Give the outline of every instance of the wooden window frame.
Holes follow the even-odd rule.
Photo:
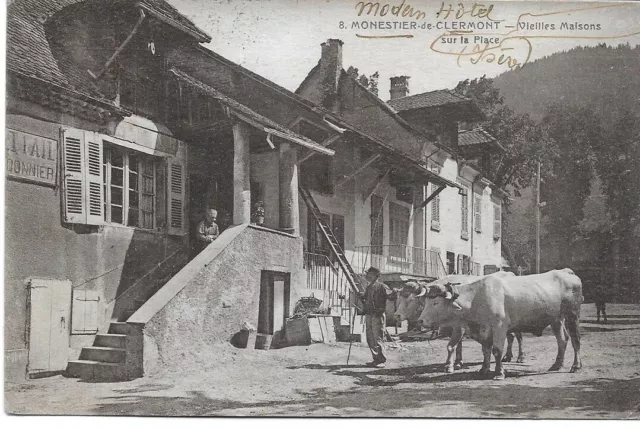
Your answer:
[[[104,170],[104,220],[106,224],[114,224],[134,228],[146,230],[156,230],[157,226],[156,215],[156,199],[157,179],[156,172],[158,160],[152,156],[141,152],[137,152],[123,148],[107,140],[103,140],[104,150],[103,160]],[[112,173],[113,167],[111,163],[112,157],[114,151],[118,151],[122,156],[123,160],[122,203],[122,223],[113,221],[111,209],[114,205],[112,201]],[[146,158],[151,162],[153,174],[153,192],[151,205],[152,209],[151,213],[152,223],[151,227],[144,227],[144,217],[141,205],[142,200],[143,180],[142,168],[143,162],[142,158]],[[138,216],[137,225],[129,225],[130,197],[130,174],[131,172],[130,165],[132,154],[138,157],[138,164],[136,173],[138,182],[137,188],[138,198],[138,205],[137,210]]]

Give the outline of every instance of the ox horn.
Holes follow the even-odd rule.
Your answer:
[[[417,294],[417,297],[421,297],[425,296],[427,292],[427,288],[423,286],[420,286],[421,291],[419,292],[421,293]]]

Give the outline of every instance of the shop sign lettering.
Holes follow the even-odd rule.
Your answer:
[[[58,142],[55,140],[10,129],[6,129],[5,140],[5,165],[7,177],[13,177],[29,181],[51,185],[56,185],[57,170]]]

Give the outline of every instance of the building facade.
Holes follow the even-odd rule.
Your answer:
[[[375,264],[386,272],[437,278],[449,270],[482,272],[485,266],[500,267],[499,208],[499,193],[483,178],[477,163],[461,160],[447,141],[437,142],[436,135],[458,135],[438,128],[433,136],[361,86],[341,69],[341,42],[332,40],[323,45],[323,58],[295,94],[201,46],[211,38],[164,1],[16,0],[8,6],[6,154],[5,364],[7,377],[33,377],[62,371],[85,378],[133,378],[167,365],[204,364],[247,323],[255,326],[262,337],[284,338],[285,323],[299,298],[312,289],[326,289],[332,306],[350,309],[351,293],[364,269]],[[195,230],[206,207],[217,208],[221,235],[201,253],[194,252]],[[255,205],[264,206],[264,221],[254,218]]]
[[[420,179],[403,175],[404,165],[391,162],[365,144],[332,144],[337,154],[331,160],[325,158],[305,167],[322,180],[308,183],[322,212],[340,236],[350,260],[361,270],[372,264],[385,272],[438,278],[444,273],[490,273],[501,268],[501,221],[503,192],[483,176],[489,162],[496,161],[503,149],[494,138],[481,129],[459,131],[459,122],[473,122],[483,118],[478,109],[469,99],[445,90],[408,96],[408,76],[391,77],[391,99],[386,103],[357,82],[356,76],[350,76],[342,66],[342,41],[331,39],[322,45],[321,58],[298,89],[297,93],[339,115],[361,130],[384,140],[386,145],[444,180],[440,183],[428,177]],[[312,226],[306,229],[302,221],[301,230],[308,251],[322,253],[323,249]]]

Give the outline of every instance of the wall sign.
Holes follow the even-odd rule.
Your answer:
[[[6,128],[5,141],[6,148],[5,152],[6,172],[7,177],[13,177],[29,181],[55,186],[57,174],[58,140],[43,137],[18,131]]]

